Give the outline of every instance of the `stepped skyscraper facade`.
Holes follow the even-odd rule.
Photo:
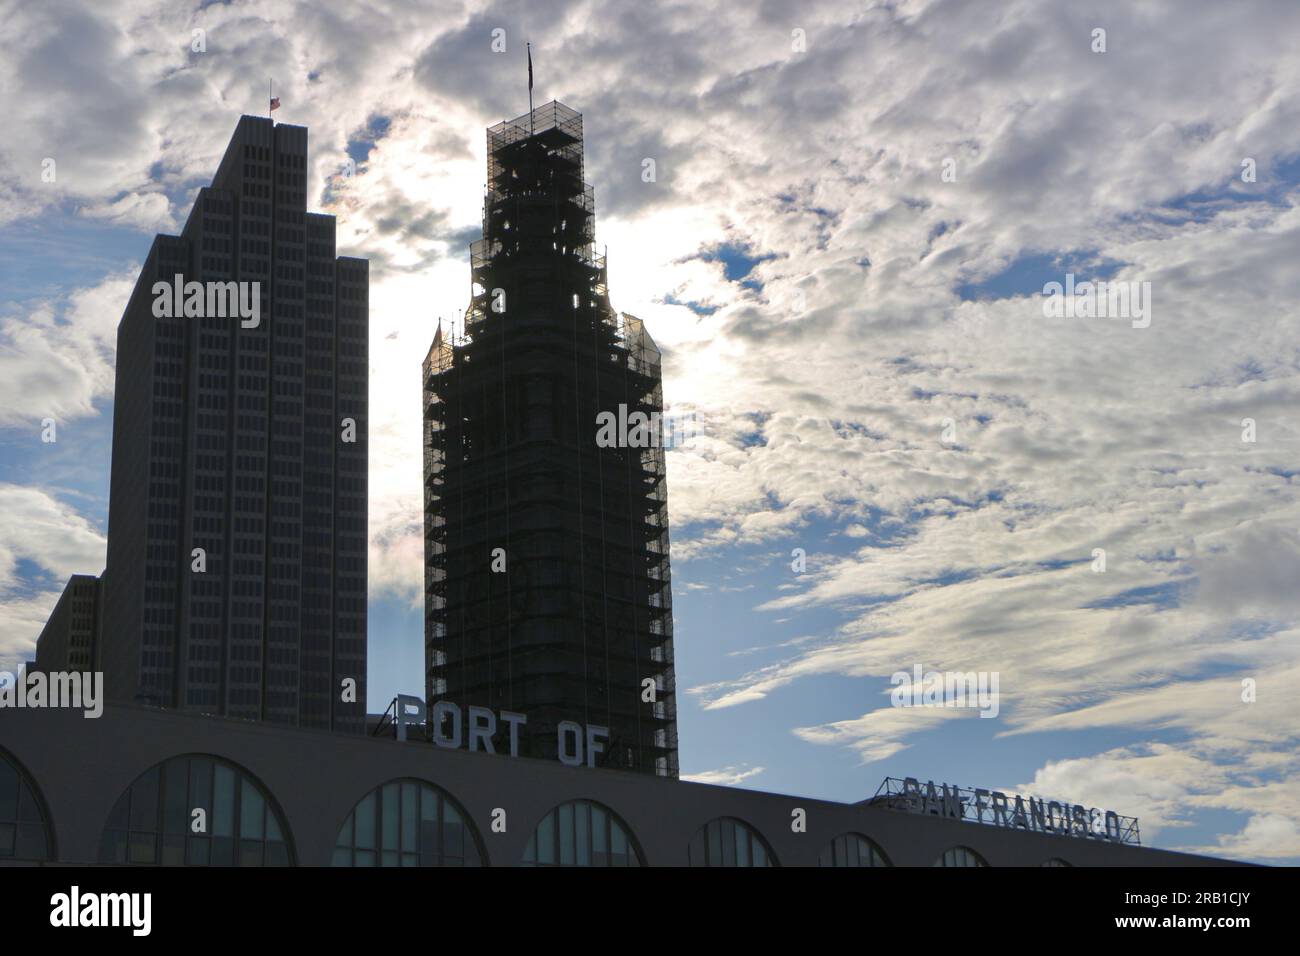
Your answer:
[[[582,117],[562,104],[552,102],[488,129],[488,178],[481,239],[471,246],[472,293],[462,328],[438,332],[424,364],[424,432],[427,699],[524,716],[514,723],[521,755],[555,758],[562,724],[599,728],[595,765],[676,777],[678,772],[666,491],[660,421],[662,402],[659,350],[639,319],[615,312],[609,301],[605,258],[594,251],[594,190],[584,183]]]
[[[289,725],[360,732],[365,726],[367,587],[368,262],[335,255],[335,217],[307,212],[307,129],[244,115],[240,120],[211,185],[201,189],[180,236],[156,236],[118,329],[107,560],[100,587],[94,658],[111,699]]]

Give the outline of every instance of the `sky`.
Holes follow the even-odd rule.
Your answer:
[[[310,127],[308,209],[337,216],[339,253],[370,259],[370,709],[422,688],[420,365],[439,318],[453,324],[469,297],[468,245],[480,228],[487,126],[528,110],[524,42],[532,42],[537,103],[554,98],[585,114],[586,162],[614,307],[642,318],[663,350],[667,412],[694,423],[691,440],[667,453],[682,774],[693,779],[845,801],[867,799],[888,775],[1047,796],[1139,817],[1144,844],[1269,863],[1300,864],[1300,497],[1300,269],[1300,6],[1287,2],[756,2],[179,2],[0,2],[0,670],[26,661],[67,576],[103,569],[117,322],[154,233],[176,233],[243,113],[265,114],[268,78],[283,103],[276,120]],[[998,674],[999,710],[891,706],[891,674],[924,670]],[[1044,288],[1069,276],[1142,290],[1146,316],[1050,315]]]

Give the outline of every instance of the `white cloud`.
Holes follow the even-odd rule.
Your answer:
[[[117,225],[127,226],[145,231],[172,232],[176,227],[169,213],[168,199],[160,193],[129,193],[112,202],[95,204],[81,208],[80,214],[91,219],[107,221]]]
[[[75,573],[99,573],[104,564],[106,538],[74,510],[44,490],[0,483],[0,670],[14,670],[18,664],[34,655],[35,642],[68,577]],[[19,575],[19,561],[32,561],[60,585],[55,589],[28,587]]]
[[[116,274],[90,288],[77,290],[63,298],[33,302],[0,319],[0,426],[29,429],[34,441],[39,439],[42,420],[52,418],[59,422],[95,414],[95,401],[112,396],[117,321],[135,280]]]
[[[1237,833],[1221,836],[1217,843],[1183,848],[1188,852],[1252,859],[1275,860],[1280,861],[1300,855],[1300,825],[1294,817],[1269,814],[1252,815],[1245,827]]]
[[[745,767],[729,766],[723,768],[695,773],[682,775],[681,779],[686,781],[723,786],[736,786],[762,773],[765,768],[761,767]]]

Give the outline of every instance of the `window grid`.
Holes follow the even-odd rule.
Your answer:
[[[970,848],[963,846],[959,846],[945,850],[940,859],[935,862],[934,867],[988,867],[989,865],[980,855]]]
[[[50,843],[44,813],[33,786],[25,772],[0,752],[0,859],[17,859],[33,861],[44,861],[50,859]]]
[[[554,808],[541,821],[528,841],[522,862],[522,866],[558,866],[635,867],[644,865],[639,851],[629,829],[610,809],[590,801],[574,801]]]
[[[104,829],[99,862],[105,863],[175,866],[289,866],[293,858],[278,813],[257,784],[234,765],[211,757],[176,757],[154,767],[138,778],[117,802]],[[198,833],[193,829],[201,819],[204,824]]]
[[[719,818],[709,822],[696,833],[688,847],[689,866],[730,867],[768,867],[777,865],[772,853],[761,836],[744,822],[733,818]]]
[[[367,794],[348,815],[337,836],[332,865],[343,867],[389,867],[482,866],[477,839],[471,827],[453,801],[442,791],[428,783],[414,780],[401,780],[387,783]]]
[[[836,837],[820,854],[818,865],[830,867],[888,867],[892,865],[888,858],[877,844],[860,834],[848,833]]]

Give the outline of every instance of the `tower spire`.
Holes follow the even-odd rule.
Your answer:
[[[532,60],[531,59],[531,45],[528,41],[526,44],[528,73],[528,77],[530,132],[530,138],[534,132],[533,101],[533,88],[534,84]]]

